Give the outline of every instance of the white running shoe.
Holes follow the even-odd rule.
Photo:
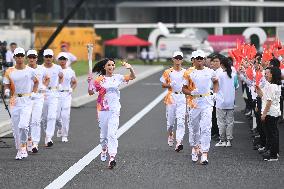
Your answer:
[[[34,153],[38,153],[38,145],[37,144],[33,144],[32,151]]]
[[[214,146],[219,147],[226,147],[226,142],[225,141],[221,141],[221,140]]]
[[[116,161],[115,161],[114,157],[111,157],[109,161],[108,167],[109,169],[113,169],[116,165]]]
[[[54,146],[53,145],[53,140],[52,142],[51,138],[47,137],[45,139],[45,146],[48,147]]]
[[[105,150],[106,151],[102,150],[101,155],[101,161],[105,162],[107,159],[107,151]]]
[[[202,165],[207,165],[208,163],[207,154],[202,154],[200,162]]]
[[[191,153],[192,157],[192,161],[194,162],[197,162],[198,160],[198,153],[193,147],[192,149],[192,155]]]
[[[62,137],[62,142],[68,142],[68,138],[66,137]]]
[[[226,147],[232,147],[232,144],[230,140],[228,140],[226,144]]]
[[[58,139],[60,137],[62,137],[62,131],[58,129],[57,134]]]
[[[32,146],[33,144],[31,140],[28,140],[27,143],[27,150],[28,152],[32,152]]]
[[[17,160],[22,160],[21,151],[22,150],[18,150],[18,151],[15,158]]]
[[[27,152],[26,147],[22,147],[21,150],[21,157],[23,158],[27,158],[28,157],[28,153]]]

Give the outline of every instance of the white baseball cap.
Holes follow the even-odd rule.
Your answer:
[[[53,50],[51,49],[45,49],[43,53],[43,56],[49,55],[54,56]]]
[[[60,57],[63,57],[67,59],[69,58],[67,53],[65,52],[60,52],[57,57],[58,60]]]
[[[196,58],[196,51],[193,51],[192,54],[191,58]]]
[[[195,51],[195,58],[200,57],[205,58],[205,54],[204,51],[200,50],[196,50],[198,51]]]
[[[17,47],[14,51],[14,56],[18,54],[24,54],[25,56],[25,50],[23,48],[19,47]]]
[[[183,57],[183,53],[180,51],[176,51],[174,52],[172,57],[174,58],[178,56],[179,56]]]
[[[28,50],[27,52],[27,56],[31,55],[35,55],[38,56],[37,51],[32,49],[33,50]]]

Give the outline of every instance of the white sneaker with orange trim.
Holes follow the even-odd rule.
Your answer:
[[[23,158],[27,158],[28,156],[27,149],[26,151],[26,146],[22,147],[21,148],[21,157]]]
[[[18,150],[15,158],[17,160],[22,160],[22,157],[21,150]]]

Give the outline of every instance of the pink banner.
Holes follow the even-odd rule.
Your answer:
[[[241,43],[245,42],[245,39],[243,35],[209,35],[208,38],[208,40],[210,44],[213,48],[215,52],[219,52],[224,49],[229,49],[236,48],[236,44],[237,38]]]

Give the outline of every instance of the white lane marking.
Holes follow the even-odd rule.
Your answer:
[[[47,186],[46,185],[45,189],[57,189],[61,188],[66,184],[73,178],[81,171],[85,168],[84,167],[91,163],[92,159],[93,160],[100,154],[101,150],[101,146],[99,145],[98,145],[76,163],[72,166],[56,179]],[[167,93],[167,91],[166,91],[161,94],[143,109],[122,126],[118,129],[118,138],[129,129],[143,117],[155,107],[164,97]]]
[[[234,123],[238,124],[245,123],[245,122],[238,121],[234,121]]]

